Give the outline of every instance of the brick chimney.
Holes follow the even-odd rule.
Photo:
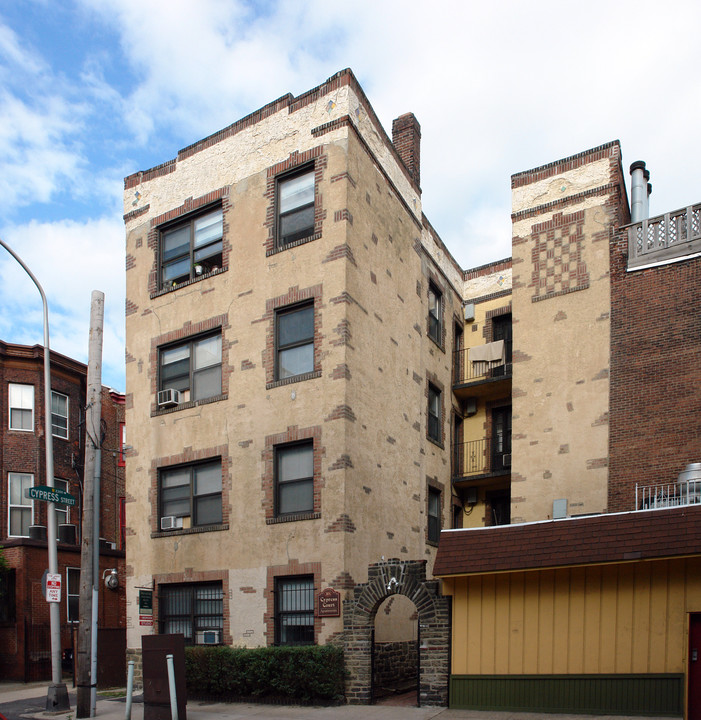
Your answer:
[[[392,142],[415,184],[420,187],[420,142],[421,136],[420,125],[413,113],[406,113],[395,119],[392,124]]]

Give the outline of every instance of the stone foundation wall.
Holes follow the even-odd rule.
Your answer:
[[[133,680],[134,688],[143,688],[143,668],[142,653],[141,649],[127,648],[126,653],[126,658],[127,664],[130,660],[134,662],[134,676]]]

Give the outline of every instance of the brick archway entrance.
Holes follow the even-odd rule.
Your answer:
[[[349,674],[346,684],[346,698],[350,704],[368,704],[372,702],[372,633],[377,609],[386,598],[396,594],[406,595],[417,608],[421,642],[419,653],[419,696],[421,705],[446,706],[448,701],[448,683],[450,635],[450,598],[442,596],[438,593],[439,581],[426,581],[426,561],[403,561],[394,559],[370,565],[368,569],[368,582],[354,586],[353,595],[344,601],[344,644],[346,668]]]

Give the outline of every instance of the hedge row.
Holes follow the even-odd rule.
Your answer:
[[[344,702],[344,680],[345,674],[342,648],[327,646],[277,647],[250,649],[221,646],[211,647],[196,646],[186,648],[185,658],[188,695],[225,700],[244,699],[295,702],[305,704],[338,704]]]

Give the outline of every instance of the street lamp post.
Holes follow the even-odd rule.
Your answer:
[[[51,387],[48,304],[42,287],[34,275],[22,260],[1,238],[0,243],[17,261],[30,277],[40,292],[43,305],[44,350],[45,430],[45,444],[46,486],[54,487],[53,439],[51,416]],[[62,681],[61,668],[60,617],[58,602],[49,602],[52,676],[52,683],[47,690],[46,711],[62,711],[70,709],[67,687]],[[49,573],[58,574],[57,550],[57,525],[53,502],[49,502],[47,524]]]

